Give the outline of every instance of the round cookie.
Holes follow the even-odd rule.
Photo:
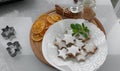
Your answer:
[[[55,22],[56,20],[56,22],[61,20],[62,18],[60,15],[56,14],[52,14],[51,17]]]
[[[37,41],[41,41],[43,38],[41,35],[37,34],[32,34],[31,38],[33,39],[31,40]]]
[[[33,24],[32,29],[32,33],[36,34],[40,34],[38,33],[42,32],[46,25],[44,20],[38,20],[34,23],[36,24]]]
[[[50,24],[54,24],[56,22],[49,16],[48,15],[47,20]]]

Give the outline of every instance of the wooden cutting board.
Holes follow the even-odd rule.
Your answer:
[[[44,63],[50,66],[51,66],[45,59],[42,53],[42,41],[38,42],[36,42],[31,39],[32,33],[31,29],[30,32],[30,41],[31,47],[33,51],[37,58],[43,62]],[[91,22],[97,26],[101,31],[103,31],[104,34],[106,34],[103,26],[100,21],[96,18],[92,19]],[[49,12],[46,13],[49,14],[54,12],[55,14],[55,10],[53,10]],[[34,23],[33,22],[33,24],[34,24]]]

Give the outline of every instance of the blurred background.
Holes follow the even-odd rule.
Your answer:
[[[0,16],[4,15],[4,14],[7,14],[8,12],[12,12],[12,11],[18,12],[18,11],[20,12],[20,11],[25,11],[24,9],[27,9],[26,11],[28,10],[28,8],[30,8],[33,9],[33,7],[35,7],[35,6],[38,7],[37,4],[35,5],[35,3],[39,2],[39,0],[0,0]],[[120,0],[110,0],[112,4],[113,8],[114,9],[115,13],[119,19],[120,18]],[[36,9],[37,10],[37,8]],[[34,9],[35,9],[35,8]],[[29,10],[30,10],[30,9]],[[33,10],[32,10],[33,11]]]

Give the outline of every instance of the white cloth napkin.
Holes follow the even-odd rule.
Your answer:
[[[16,32],[16,38],[11,41],[10,40],[6,40],[0,35],[0,43],[3,45],[4,49],[7,47],[7,42],[10,42],[19,41],[19,43],[20,43],[22,48],[21,51],[22,52],[21,55],[29,55],[33,54],[32,50],[31,49],[29,37],[30,30],[32,25],[32,21],[31,18],[27,17],[1,17],[0,20],[0,33],[1,35],[2,30],[1,29],[6,27],[8,25],[10,27],[14,27]]]

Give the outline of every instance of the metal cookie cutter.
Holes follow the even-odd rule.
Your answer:
[[[21,48],[22,50],[20,43],[17,41],[13,42],[15,43],[9,42],[7,43],[8,47],[6,48],[11,57],[15,57],[16,56],[19,51],[20,53]]]
[[[7,26],[1,30],[4,32],[1,33],[2,37],[6,39],[6,40],[10,39],[11,41],[14,37],[15,39],[15,31],[14,27],[11,27]]]

